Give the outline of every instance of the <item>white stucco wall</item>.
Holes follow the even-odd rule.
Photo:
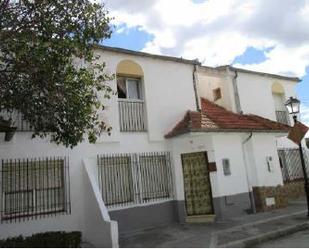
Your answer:
[[[276,143],[276,139],[275,135],[267,134],[261,134],[255,133],[252,137],[250,141],[248,141],[252,150],[253,151],[248,152],[254,157],[254,162],[249,167],[255,167],[255,170],[251,171],[256,175],[251,175],[253,186],[272,186],[283,185],[282,173],[281,170],[278,156]],[[272,157],[273,161],[273,172],[269,172],[266,157]]]
[[[229,77],[225,72],[221,72],[217,70],[209,68],[202,67],[198,69],[197,76],[197,88],[199,96],[200,97],[205,98],[211,101],[214,101],[213,90],[217,88],[221,89],[222,98],[214,102],[217,104],[227,109],[228,110],[233,110],[234,107],[233,102],[232,89],[230,85],[228,84],[230,75]]]
[[[91,241],[92,245],[96,247],[119,247],[118,225],[116,221],[111,221],[108,211],[102,199],[98,181],[98,173],[97,162],[96,158],[83,159],[83,178],[84,180],[82,189],[84,193],[84,208],[86,211],[82,217],[84,221],[85,227],[83,236],[87,241]]]
[[[181,159],[181,154],[199,152],[207,152],[209,162],[215,162],[217,166],[217,172],[211,172],[210,176],[213,198],[249,192],[242,148],[242,143],[243,135],[239,133],[192,133],[190,134],[181,136],[170,140],[170,145],[169,147],[172,152],[173,158],[176,183],[176,192],[177,200],[184,200],[183,175]],[[232,174],[228,176],[225,176],[223,170],[222,159],[229,159]]]
[[[240,72],[238,73],[237,84],[239,93],[240,101],[241,108],[244,113],[249,113],[258,115],[272,120],[276,120],[275,109],[275,104],[274,99],[272,93],[272,87],[274,83],[279,83],[284,89],[285,100],[291,96],[296,96],[296,87],[297,83],[291,81],[280,79],[249,73]]]
[[[169,61],[129,55],[112,52],[103,52],[99,50],[95,52],[102,54],[101,61],[107,64],[106,71],[114,75],[118,63],[126,59],[132,60],[140,65],[144,72],[144,89],[147,113],[148,131],[141,133],[120,133],[119,128],[118,103],[117,96],[113,96],[111,100],[103,100],[107,107],[102,114],[102,118],[113,127],[111,136],[103,134],[95,145],[84,142],[72,150],[50,143],[48,139],[31,139],[31,133],[25,132],[17,132],[11,142],[4,142],[4,133],[0,134],[0,159],[31,158],[54,156],[69,156],[70,166],[71,214],[9,224],[0,224],[0,239],[10,236],[27,235],[40,232],[61,230],[70,231],[82,231],[86,237],[96,243],[97,237],[89,237],[89,226],[84,217],[91,215],[90,220],[100,219],[97,208],[89,214],[89,209],[83,204],[95,198],[83,195],[81,189],[85,180],[83,168],[83,159],[91,157],[95,159],[98,154],[157,152],[168,150],[164,136],[183,116],[187,110],[196,110],[193,86],[193,66]],[[109,233],[110,227],[97,220],[100,225],[97,229],[108,229],[101,233],[102,239]],[[116,91],[116,80],[109,83]]]
[[[296,96],[296,90],[297,82],[276,78],[269,76],[264,76],[257,74],[241,72],[237,72],[237,86],[239,95],[241,111],[246,114],[254,114],[276,121],[276,114],[275,101],[272,92],[272,87],[275,83],[281,85],[284,91],[284,99],[287,99],[291,96]],[[235,72],[231,71],[218,70],[205,68],[201,68],[198,72],[198,92],[200,96],[213,101],[212,90],[218,87],[222,88],[222,99],[215,102],[228,110],[236,112],[236,107],[233,83],[233,79],[235,76]],[[282,136],[277,138],[277,148],[288,148],[295,147],[295,144],[286,138],[286,136]],[[292,117],[290,117],[290,124],[293,125]]]
[[[220,190],[220,196],[225,196],[232,195],[249,192],[248,184],[247,179],[242,144],[243,139],[243,135],[239,133],[238,134],[228,133],[222,133],[213,136],[215,155],[217,167],[217,178],[219,186],[218,187]],[[228,159],[230,163],[231,175],[225,176],[223,170],[223,159]]]
[[[193,83],[193,65],[174,62],[169,61],[123,54],[114,52],[98,50],[94,51],[101,56],[101,62],[105,61],[107,65],[106,71],[115,74],[117,66],[122,60],[131,60],[139,65],[142,69],[144,73],[143,82],[145,100],[146,104],[148,135],[150,141],[163,141],[165,135],[183,116],[187,110],[196,110],[195,97]],[[104,114],[113,128],[112,141],[119,141],[119,126],[118,107],[117,96],[113,96],[111,100],[107,102],[108,106],[107,112]],[[109,84],[116,90],[116,79]]]
[[[170,139],[168,141],[168,150],[171,151],[174,169],[175,189],[175,195],[177,200],[185,200],[184,190],[183,171],[181,158],[181,154],[199,152],[207,152],[209,162],[214,162],[215,158],[214,159],[213,142],[211,134],[201,134],[197,133],[195,134],[188,134]],[[217,187],[216,173],[211,173],[210,177],[212,184],[213,189],[212,190],[214,196],[219,194]]]
[[[217,172],[211,172],[210,175],[213,198],[234,195],[244,193],[251,192],[253,186],[276,186],[282,184],[282,175],[279,163],[276,144],[276,135],[263,133],[255,133],[251,136],[250,133],[190,133],[169,140],[169,149],[172,153],[174,167],[176,196],[178,200],[184,200],[183,172],[182,169],[181,154],[199,152],[207,152],[209,162],[215,162],[217,166]],[[228,159],[230,163],[231,175],[225,176],[223,170],[223,159]],[[266,157],[269,156],[273,158],[274,171],[270,173],[267,168]],[[245,144],[244,142],[249,139]]]

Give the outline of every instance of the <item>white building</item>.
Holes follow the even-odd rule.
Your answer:
[[[52,144],[48,140],[32,139],[27,125],[20,119],[17,123],[19,129],[11,142],[0,141],[1,175],[1,213],[0,238],[56,230],[81,231],[85,240],[97,246],[118,246],[118,235],[127,235],[141,229],[177,222],[206,221],[215,217],[222,218],[254,211],[256,206],[253,193],[263,187],[272,188],[283,184],[277,149],[277,138],[286,136],[288,127],[266,119],[276,120],[276,111],[283,111],[280,99],[295,95],[295,83],[297,79],[239,70],[236,80],[236,69],[231,67],[213,68],[202,67],[198,62],[172,57],[153,55],[121,49],[96,46],[95,51],[107,65],[107,71],[118,76],[109,84],[119,93],[110,100],[102,99],[108,108],[100,116],[113,127],[111,136],[103,135],[95,145],[84,142],[72,150]],[[267,205],[276,204],[276,196],[266,198]],[[263,117],[241,115],[240,112],[256,114]],[[287,142],[282,138],[282,147]]]

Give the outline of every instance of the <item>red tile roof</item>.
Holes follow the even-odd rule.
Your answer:
[[[187,111],[184,117],[169,133],[165,135],[166,138],[170,138],[184,133],[198,131],[205,132],[218,131],[216,132],[225,131],[233,131],[237,132],[250,131],[283,132],[288,132],[291,127],[259,116],[250,114],[246,115],[234,113],[225,109],[206,99],[202,98],[201,100],[202,108],[201,112],[191,111]]]

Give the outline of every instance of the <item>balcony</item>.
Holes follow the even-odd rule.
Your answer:
[[[285,111],[276,111],[276,118],[277,122],[288,125],[290,125],[290,120],[287,112]]]
[[[122,99],[118,99],[119,110],[120,130],[122,132],[143,132],[147,130],[146,126],[145,105],[143,100]]]

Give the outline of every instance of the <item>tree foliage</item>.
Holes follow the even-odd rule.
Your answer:
[[[104,109],[100,97],[109,98],[114,93],[108,83],[113,77],[104,72],[105,63],[98,63],[99,59],[94,55],[92,45],[100,42],[104,39],[109,38],[111,34],[109,14],[104,5],[85,0],[31,0],[16,1],[8,0],[0,0],[0,106],[2,113],[9,113],[10,121],[14,122],[14,114],[17,110],[34,129],[33,136],[45,137],[50,134],[52,141],[72,147],[83,141],[85,134],[90,142],[94,143],[102,131],[110,132],[110,127],[99,118],[100,110]]]

